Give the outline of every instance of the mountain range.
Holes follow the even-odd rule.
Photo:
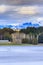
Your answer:
[[[41,25],[37,24],[32,24],[30,21],[29,23],[25,23],[18,25],[11,25],[13,24],[7,25],[0,25],[0,27],[1,29],[6,27],[7,28],[18,29],[29,27],[39,27]]]

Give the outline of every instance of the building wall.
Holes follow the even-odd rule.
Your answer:
[[[13,35],[12,33],[12,38],[14,43],[21,44],[23,38],[25,38],[25,34],[23,33],[14,33]]]
[[[14,33],[13,35],[12,33],[12,38],[14,43],[21,44],[22,43],[22,39],[26,38],[30,40],[31,38],[31,40],[35,38],[34,35],[27,34],[21,33]]]

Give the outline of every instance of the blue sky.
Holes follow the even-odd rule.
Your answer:
[[[43,26],[43,0],[0,0],[0,25],[8,25],[19,26],[23,24],[23,23],[27,23],[31,22],[33,24],[39,24],[39,26]]]

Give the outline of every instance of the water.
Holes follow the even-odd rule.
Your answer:
[[[43,46],[0,46],[0,65],[43,65]]]

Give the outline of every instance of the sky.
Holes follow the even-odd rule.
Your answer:
[[[23,24],[24,23],[30,23],[31,22],[33,24],[39,24],[39,26],[43,26],[43,0],[0,0],[0,25],[8,25],[19,26]]]

